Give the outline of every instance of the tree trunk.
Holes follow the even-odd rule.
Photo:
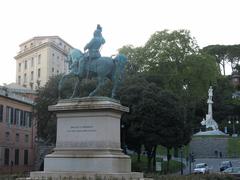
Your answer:
[[[178,157],[178,148],[176,146],[174,149],[174,157]]]
[[[152,165],[151,167],[152,163],[152,159],[153,155],[152,157],[153,151],[153,147],[155,146],[149,145],[147,146],[145,146],[147,152],[148,162],[148,172],[151,172],[152,170]]]
[[[170,149],[171,148],[167,148],[167,175],[169,171],[169,162],[171,158]]]
[[[148,155],[147,158],[148,156],[148,168],[147,166],[148,172],[151,172],[151,165],[152,157]]]
[[[154,173],[156,170],[156,154],[157,146],[156,144],[153,148],[153,153],[152,154],[153,160],[152,164],[153,162],[153,167],[152,165]]]
[[[141,161],[141,152],[138,151],[137,154],[137,162],[140,163]]]

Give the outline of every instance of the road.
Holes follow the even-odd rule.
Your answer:
[[[200,163],[206,163],[210,169],[210,173],[217,172],[221,171],[220,170],[220,164],[222,161],[229,160],[231,161],[233,166],[236,167],[236,166],[240,166],[240,158],[233,158],[235,159],[231,158],[204,158],[200,159],[196,159],[196,160],[192,165],[191,172],[193,172],[193,166],[194,168],[195,164]],[[186,164],[186,168],[183,171],[184,174],[189,174],[190,168],[189,169],[189,164]]]

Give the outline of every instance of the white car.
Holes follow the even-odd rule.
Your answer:
[[[205,163],[198,163],[197,165],[196,163],[194,170],[193,169],[194,174],[208,174],[209,173],[209,169],[207,164]]]

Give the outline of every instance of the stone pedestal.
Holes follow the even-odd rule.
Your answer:
[[[120,145],[120,122],[121,114],[130,110],[126,107],[122,106],[119,102],[109,98],[103,97],[89,97],[85,98],[60,100],[57,105],[49,106],[49,111],[53,111],[56,112],[57,118],[57,132],[56,147],[53,153],[46,156],[44,162],[44,172],[30,172],[30,178],[56,178],[73,177],[80,178],[84,177],[88,178],[99,177],[111,179],[111,178],[128,179],[139,179],[143,177],[143,173],[131,173],[131,161],[128,155],[123,154]]]

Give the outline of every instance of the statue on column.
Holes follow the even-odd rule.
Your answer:
[[[213,94],[213,90],[211,85],[208,91],[209,100],[212,100]]]
[[[212,128],[212,130],[218,130],[218,125],[214,119],[213,120],[212,109],[213,100],[212,102],[213,93],[213,90],[211,85],[208,91],[208,101],[207,99],[208,107],[208,114],[206,114],[206,118],[203,118],[202,122],[201,123],[201,124],[206,126],[207,130],[209,128]]]

